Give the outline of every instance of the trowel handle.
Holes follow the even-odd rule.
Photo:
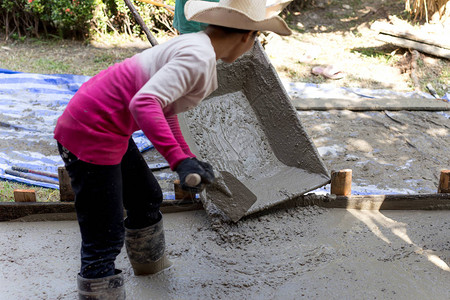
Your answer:
[[[201,182],[201,176],[199,174],[195,173],[190,173],[192,174],[188,174],[185,179],[185,184],[190,187],[194,187],[200,184]]]

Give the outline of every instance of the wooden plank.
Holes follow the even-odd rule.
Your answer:
[[[0,202],[0,221],[9,221],[33,215],[50,214],[66,214],[73,213],[72,219],[76,221],[74,202]],[[160,207],[161,213],[172,213],[203,209],[202,203],[198,202],[164,200]]]
[[[14,192],[14,196],[15,202],[36,202],[36,193],[34,189],[15,189]]]
[[[423,43],[432,45],[447,49],[450,49],[450,43],[448,38],[446,39],[441,36],[433,35],[425,33],[415,30],[407,28],[403,28],[390,24],[383,22],[376,21],[371,25],[371,29],[376,31],[411,40],[417,41]]]
[[[8,221],[16,219],[30,215],[39,214],[64,213],[70,213],[75,212],[74,204],[69,202],[66,203],[62,202],[24,202],[20,203],[10,202],[2,202],[0,205],[0,221]]]
[[[315,98],[304,98],[292,97],[292,102],[295,108],[302,111],[313,110],[321,111],[332,110],[368,111],[382,111],[386,110],[393,111],[399,111],[403,110],[410,111],[450,111],[450,103],[434,99],[419,98],[377,99],[365,98],[347,99],[329,98],[331,99]]]
[[[161,206],[160,211],[163,213],[174,213],[188,211],[198,210],[202,210],[204,205],[200,202],[196,203],[189,202],[187,203],[173,204]]]
[[[330,208],[340,208],[366,210],[450,210],[450,194],[425,194],[407,195],[400,194],[396,195],[361,195],[341,196],[333,197],[329,196],[325,197],[318,197],[313,204],[323,207]]]
[[[326,196],[311,194],[305,195],[294,201],[296,206],[308,206],[315,205],[326,208],[337,208],[367,210],[450,210],[450,193],[444,193],[440,194],[425,194],[405,195],[401,194],[395,195],[358,195],[342,196],[324,195]],[[13,202],[0,202],[0,221],[8,221],[32,215],[47,214],[54,214],[75,213],[74,202],[21,202],[17,203]],[[203,209],[202,203],[189,203],[177,202],[171,201],[163,201],[161,208],[162,213],[170,213]],[[282,205],[289,207],[286,203]]]
[[[448,59],[450,59],[450,50],[436,46],[431,45],[418,42],[403,38],[396,37],[388,34],[380,33],[375,37],[379,40],[396,45],[404,48],[411,49],[415,49],[419,51]]]

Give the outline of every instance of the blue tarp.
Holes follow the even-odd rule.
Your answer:
[[[385,89],[373,89],[353,87],[336,87],[335,85],[326,83],[320,84],[297,82],[291,82],[284,80],[282,82],[286,90],[290,96],[294,96],[300,98],[314,98],[327,99],[331,98],[348,99],[353,99],[357,98],[366,99],[395,98],[424,98],[435,99],[432,95],[421,91],[401,92]],[[449,102],[450,94],[447,93],[441,98]]]
[[[53,138],[53,131],[57,119],[62,113],[71,98],[83,83],[91,77],[78,75],[62,74],[48,75],[44,74],[24,73],[0,68],[0,179],[4,179],[18,181],[23,183],[51,188],[60,188],[56,179],[45,177],[46,180],[53,180],[53,183],[39,181],[6,174],[4,170],[10,170],[14,166],[45,172],[57,173],[57,167],[64,165],[56,150],[56,142]],[[418,92],[402,93],[383,89],[377,90],[336,87],[330,84],[318,84],[282,81],[284,86],[289,95],[306,98],[352,98],[415,97],[433,98],[430,94]],[[151,144],[142,132],[139,131],[132,135],[141,152],[151,148]],[[443,98],[448,100],[449,96],[447,93]]]
[[[46,177],[40,177],[50,182],[43,182],[6,174],[4,170],[10,170],[14,166],[20,167],[37,171],[43,171],[57,174],[57,167],[64,165],[57,151],[56,142],[53,138],[53,131],[57,120],[72,97],[82,84],[91,77],[78,75],[62,74],[54,74],[50,75],[18,72],[4,69],[0,69],[0,178],[17,181],[27,184],[59,189],[58,180]],[[140,150],[144,151],[152,147],[150,142],[140,130],[132,135]]]

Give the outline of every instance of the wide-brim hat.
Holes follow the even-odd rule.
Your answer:
[[[218,2],[212,2],[196,0],[189,0],[185,5],[185,19],[199,22],[227,27],[249,30],[264,31],[271,31],[281,35],[290,35],[292,32],[284,21],[278,15],[279,11],[274,13],[273,7],[266,7],[266,0],[221,0]],[[277,1],[287,5],[290,1],[285,0],[281,1]]]

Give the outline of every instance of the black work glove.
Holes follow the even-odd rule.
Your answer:
[[[207,174],[207,178],[204,183],[205,183],[209,184],[214,182],[215,178],[215,177],[212,165],[209,164],[209,163],[201,161],[194,157],[192,159],[198,162],[203,168]],[[202,181],[203,183],[203,178]]]
[[[212,166],[208,163],[200,161],[195,158],[189,158],[184,160],[177,166],[176,171],[178,173],[180,181],[180,185],[182,189],[188,191],[192,193],[197,193],[201,192],[204,188],[205,184],[209,184],[213,182],[215,178]],[[197,174],[201,177],[201,182],[197,185],[193,187],[186,185],[186,177],[190,174]]]

